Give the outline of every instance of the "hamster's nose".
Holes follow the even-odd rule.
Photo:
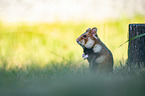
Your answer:
[[[79,44],[80,44],[79,39],[78,39],[75,41]]]

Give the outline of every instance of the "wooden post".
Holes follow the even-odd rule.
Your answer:
[[[141,64],[144,65],[145,68],[145,36],[129,41],[128,52],[128,64],[130,65],[134,65],[136,64],[140,67]],[[137,35],[139,35],[145,33],[145,24],[129,24],[129,39]]]

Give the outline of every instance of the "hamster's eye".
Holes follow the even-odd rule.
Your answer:
[[[86,38],[88,36],[85,35],[82,37]]]

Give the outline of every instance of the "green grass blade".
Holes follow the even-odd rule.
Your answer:
[[[120,47],[126,43],[132,40],[145,36],[145,32],[144,34],[142,34],[135,36],[124,42],[124,43],[119,46]]]

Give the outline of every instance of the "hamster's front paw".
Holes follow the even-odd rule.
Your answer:
[[[82,55],[82,58],[84,58],[85,54],[84,52]]]
[[[88,58],[88,55],[85,55],[84,58],[84,60]]]
[[[85,53],[83,53],[82,56],[84,60],[88,58],[88,55],[85,55]]]

